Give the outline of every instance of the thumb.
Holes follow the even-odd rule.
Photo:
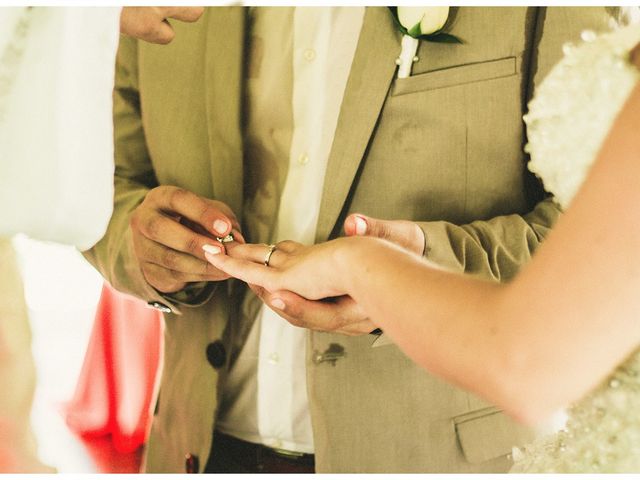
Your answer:
[[[404,220],[383,220],[377,219],[360,214],[350,214],[344,222],[344,229],[347,236],[364,235],[375,237],[387,240],[410,251],[419,255],[423,255],[425,244],[424,233],[416,223]]]
[[[350,214],[345,220],[344,225],[344,229],[347,236],[364,235],[368,234],[369,227],[367,217],[363,215],[359,214]]]

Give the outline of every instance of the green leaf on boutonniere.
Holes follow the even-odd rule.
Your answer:
[[[464,44],[464,42],[459,38],[453,35],[446,33],[438,33],[436,34],[420,37],[433,42],[444,43]]]
[[[421,32],[420,23],[417,23],[417,24],[407,31],[405,28],[406,34],[414,38],[420,38],[421,36]]]

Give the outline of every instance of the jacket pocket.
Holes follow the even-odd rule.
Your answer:
[[[396,79],[392,88],[391,96],[396,96],[448,87],[489,80],[513,75],[517,73],[517,62],[516,57],[507,57],[507,58],[452,67],[420,74],[402,79]]]
[[[455,417],[454,420],[457,436],[464,455],[468,462],[474,464],[481,463],[502,456],[510,454],[514,446],[521,446],[533,440],[534,434],[532,430],[515,422],[496,407],[489,407]]]

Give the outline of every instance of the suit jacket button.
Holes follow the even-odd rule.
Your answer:
[[[199,473],[199,460],[198,456],[189,453],[185,455],[185,472],[190,474],[193,473]]]
[[[171,308],[164,304],[160,302],[155,301],[151,301],[146,304],[150,307],[154,308],[162,312],[163,313],[172,313],[172,312]]]
[[[206,349],[206,354],[208,362],[216,369],[218,369],[224,365],[226,361],[226,351],[224,346],[220,340],[214,342],[209,344]]]

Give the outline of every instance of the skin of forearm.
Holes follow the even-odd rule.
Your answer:
[[[441,270],[417,256],[409,255],[388,242],[371,238],[355,238],[348,243],[344,242],[340,261],[342,278],[347,279],[344,288],[364,309],[375,323],[415,362],[430,372],[470,390],[505,408],[514,401],[504,394],[504,374],[509,368],[509,331],[499,328],[498,310],[503,303],[504,287],[492,282],[466,277]]]
[[[637,207],[640,203],[640,134],[640,83],[635,89],[611,130],[585,182],[565,214],[531,263],[510,287],[508,312],[524,312],[517,324],[521,338],[529,339],[522,361],[523,374],[528,371],[530,379],[521,380],[521,386],[529,385],[530,402],[542,412],[546,405],[565,405],[580,398],[600,382],[640,344],[638,324],[640,317],[640,212]]]

